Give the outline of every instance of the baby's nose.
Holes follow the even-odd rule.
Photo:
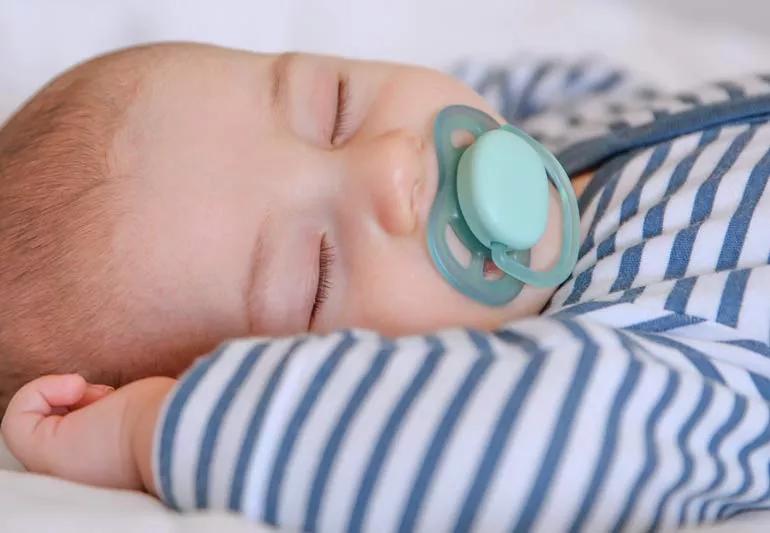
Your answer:
[[[394,235],[404,235],[413,232],[418,222],[417,210],[418,198],[424,187],[423,183],[426,178],[425,142],[421,137],[404,130],[394,130],[375,138],[364,147],[359,154],[358,179],[362,180],[370,195],[377,220],[385,231]]]

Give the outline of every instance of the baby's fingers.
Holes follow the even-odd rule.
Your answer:
[[[103,398],[115,390],[113,387],[99,384],[88,384],[85,392],[79,401],[69,408],[71,410],[79,409],[87,406]]]
[[[11,399],[2,422],[2,431],[9,449],[28,469],[43,473],[48,470],[44,453],[49,447],[56,434],[59,423],[62,419],[61,414],[65,414],[88,398],[87,394],[90,388],[84,378],[76,374],[44,376],[25,385]]]

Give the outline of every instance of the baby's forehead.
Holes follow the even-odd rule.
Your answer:
[[[277,126],[277,115],[274,109],[273,59],[269,56],[216,48],[195,49],[191,55],[177,49],[148,68],[136,91],[134,100],[127,113],[123,129],[123,138],[128,141],[123,149],[131,148],[141,151],[158,151],[161,142],[169,144],[175,139],[177,144],[189,143],[191,150],[196,141],[207,135],[214,141],[237,142],[237,138],[270,130]],[[162,148],[173,158],[173,152],[167,147]],[[191,154],[180,145],[180,152]]]

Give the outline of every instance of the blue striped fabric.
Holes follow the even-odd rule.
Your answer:
[[[156,481],[165,502],[178,509],[229,508],[255,520],[306,531],[572,531],[661,531],[724,519],[770,506],[770,239],[766,228],[770,227],[770,77],[749,77],[670,96],[634,89],[619,71],[582,62],[571,64],[525,62],[519,69],[465,67],[464,73],[512,119],[537,132],[577,172],[598,169],[581,202],[581,249],[575,272],[556,292],[542,315],[515,322],[491,333],[459,328],[390,340],[361,329],[283,339],[242,339],[225,344],[215,355],[203,359],[180,380],[159,421],[155,449]]]

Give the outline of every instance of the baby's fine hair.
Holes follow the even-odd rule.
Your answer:
[[[103,56],[78,66],[63,74],[44,87],[17,111],[0,129],[0,290],[3,302],[0,306],[0,416],[14,392],[25,382],[47,373],[81,372],[88,380],[110,383],[120,380],[113,369],[85,371],[84,362],[91,361],[104,346],[110,328],[109,291],[111,212],[116,208],[114,183],[120,180],[112,166],[111,145],[125,115],[141,86],[141,70],[132,58],[143,49],[132,49]]]

